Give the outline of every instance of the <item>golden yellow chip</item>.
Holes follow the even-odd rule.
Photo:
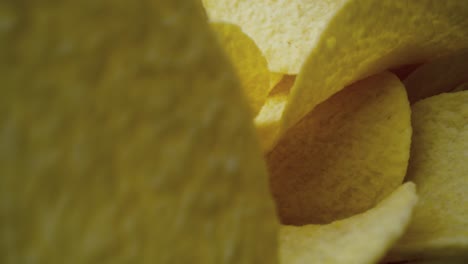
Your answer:
[[[295,124],[316,106],[347,85],[365,77],[399,65],[416,63],[447,54],[466,48],[468,41],[468,22],[466,18],[468,11],[468,1],[450,1],[428,0],[424,1],[364,0],[348,0],[326,25],[317,43],[311,48],[311,52],[298,75],[296,83],[292,89],[283,114],[281,130],[278,135],[282,134]]]
[[[266,60],[256,45],[248,36],[244,34],[238,26],[230,24],[220,23],[212,23],[211,26],[217,34],[222,46],[229,57],[240,79],[243,90],[245,92],[254,116],[258,113],[265,101],[271,89],[280,78],[280,74],[269,73]]]
[[[201,5],[196,1],[53,1],[30,1],[5,0],[0,5],[0,263],[237,263],[276,263],[278,225],[264,165],[247,106],[235,74],[225,58],[206,22]]]
[[[326,223],[362,212],[372,207],[402,183],[405,175],[409,157],[411,135],[410,108],[403,85],[393,74],[383,73],[359,82],[345,89],[320,105],[287,133],[267,156],[272,191],[277,203],[280,217],[285,224],[301,225],[311,223]]]
[[[280,233],[280,255],[281,263],[290,264],[321,263],[334,264],[370,264],[377,263],[391,246],[403,233],[410,220],[412,211],[417,201],[417,197],[414,184],[407,183],[400,187],[373,209],[358,215],[326,225],[306,225],[301,227],[291,226],[282,226]]]
[[[468,82],[468,49],[462,51],[453,53],[453,54],[439,58],[423,65],[410,74],[404,81],[410,102],[413,103],[419,100],[445,92],[449,92],[459,85],[465,82]]]
[[[390,253],[391,259],[424,258],[446,256],[455,256],[468,258],[468,164],[467,160],[468,142],[468,90],[463,92],[443,94],[420,101],[412,107],[412,122],[414,131],[413,138],[411,156],[407,179],[417,184],[420,201],[415,210],[413,218],[406,234]]]
[[[296,77],[291,75],[285,75],[282,79],[273,89],[268,96],[266,101],[259,113],[254,120],[257,131],[258,137],[260,141],[262,150],[266,153],[270,151],[273,146],[275,145],[278,138],[275,132],[278,132],[282,113],[286,104],[290,89],[293,85]]]

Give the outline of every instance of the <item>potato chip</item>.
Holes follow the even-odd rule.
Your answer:
[[[384,73],[359,82],[345,89],[320,105],[290,130],[267,156],[272,191],[277,203],[279,215],[283,223],[296,225],[326,223],[362,212],[372,207],[389,194],[403,182],[409,158],[411,134],[410,109],[403,84],[392,74]]]
[[[280,233],[280,255],[281,263],[290,264],[319,263],[336,264],[359,264],[376,263],[384,255],[386,251],[403,233],[410,220],[412,211],[417,201],[417,197],[414,184],[408,183],[401,186],[374,208],[364,213],[326,225],[307,225],[299,227],[293,226],[282,226]]]
[[[212,23],[211,26],[217,34],[222,46],[233,64],[240,79],[243,90],[247,97],[254,116],[258,113],[267,98],[268,94],[280,77],[282,75],[271,73],[268,69],[266,60],[256,45],[248,36],[244,34],[238,26],[230,24],[220,23]]]
[[[456,52],[448,56],[445,56],[425,64],[417,69],[404,80],[410,102],[413,103],[422,99],[445,92],[449,92],[459,85],[468,81],[468,49],[458,52]]]
[[[262,150],[266,153],[270,151],[273,146],[275,145],[278,138],[275,132],[278,132],[282,113],[286,104],[290,89],[293,85],[296,77],[291,75],[285,75],[283,79],[275,86],[268,96],[266,101],[258,115],[256,117],[254,121],[261,145]]]
[[[449,1],[427,0],[422,1],[362,0],[309,1],[305,0],[281,1],[216,0],[203,0],[207,13],[212,21],[225,21],[239,25],[255,42],[266,57],[271,71],[293,74],[301,73],[286,105],[279,130],[271,133],[279,137],[315,107],[342,88],[358,80],[392,67],[425,61],[465,48],[468,41],[467,1]]]
[[[278,206],[278,212],[283,223],[296,225],[328,223],[335,220],[345,218],[371,208],[401,184],[405,175],[409,156],[411,135],[410,110],[404,87],[393,74],[384,73],[359,82],[343,90],[319,106],[292,128],[267,156],[267,162],[269,166],[272,192]]]
[[[0,3],[0,263],[276,263],[278,222],[268,185],[265,165],[256,139],[249,111],[234,73],[206,22],[201,5],[196,1],[177,0],[173,1],[27,1],[7,0]]]
[[[294,0],[290,1],[267,1],[263,0],[259,1],[241,0],[203,0],[208,15],[212,21],[220,21],[227,22],[239,25],[255,42],[262,51],[268,61],[269,69],[274,72],[279,72],[289,74],[298,74],[312,47],[318,42],[320,34],[333,16],[348,1],[344,0],[324,1]]]
[[[420,201],[415,210],[413,218],[407,232],[391,252],[389,259],[398,259],[425,258],[451,256],[464,257],[468,259],[468,198],[467,194],[468,186],[468,165],[467,161],[468,141],[468,90],[463,92],[443,94],[420,101],[412,107],[412,122],[414,131],[412,145],[411,156],[407,179],[417,184]]]
[[[468,41],[468,20],[465,16],[468,12],[468,1],[449,1],[427,0],[418,1],[370,0],[348,0],[326,25],[316,45],[311,46],[311,51],[298,76],[296,83],[292,89],[284,111],[280,131],[276,134],[281,135],[300,120],[316,106],[347,85],[365,77],[399,65],[416,63],[447,54],[466,48]]]
[[[390,63],[395,52],[400,54],[399,60],[409,60],[422,54],[431,57],[442,51],[455,50],[466,43],[466,20],[467,4],[462,1],[447,1],[441,2],[437,0],[413,1],[403,1],[343,0],[321,1],[297,0],[283,1],[215,0],[202,0],[211,20],[228,22],[239,25],[257,44],[265,55],[272,71],[298,75],[313,47],[314,59],[321,57],[326,61],[319,60],[313,65],[319,67],[325,62],[330,63],[330,67],[320,73],[323,78],[335,71],[339,72],[326,79],[331,80],[340,75],[341,71],[360,72],[373,64]],[[346,66],[357,67],[354,71]],[[336,57],[344,60],[335,62]],[[373,74],[382,70],[374,69]],[[343,62],[347,65],[336,65]],[[326,52],[321,56],[317,56],[322,52]],[[352,76],[342,76],[346,79]]]

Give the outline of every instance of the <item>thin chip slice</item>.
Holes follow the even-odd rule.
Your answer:
[[[258,113],[264,103],[270,91],[274,86],[274,83],[279,81],[281,75],[272,73],[268,69],[266,60],[261,52],[253,41],[245,34],[241,30],[238,26],[224,23],[212,23],[211,26],[217,34],[222,46],[233,64],[241,83],[243,90],[247,97],[254,116]]]
[[[196,1],[177,0],[125,1],[32,1],[2,0],[0,7],[0,263],[210,263],[276,263],[278,222],[268,185],[265,165],[255,135],[248,108],[233,70],[225,58],[206,22],[201,5]]]
[[[468,258],[468,192],[468,90],[463,92],[443,94],[420,101],[412,107],[413,138],[411,156],[407,179],[417,184],[420,201],[415,210],[413,218],[405,236],[398,243],[390,254],[390,259],[430,258],[434,257],[455,256]]]
[[[258,1],[244,0],[203,0],[209,18],[213,21],[223,21],[239,25],[257,44],[265,56],[267,60],[271,71],[289,74],[298,74],[311,49],[318,40],[320,34],[326,26],[328,22],[333,16],[344,4],[347,0],[321,1],[300,0],[284,1],[272,1],[262,0]]]
[[[212,0],[202,0],[211,20],[216,21],[223,21],[239,25],[257,44],[266,57],[271,71],[297,75],[305,63],[310,52],[313,48],[314,58],[309,58],[309,63],[321,57],[313,66],[320,67],[326,62],[330,65],[321,71],[318,80],[331,74],[330,80],[345,73],[339,68],[344,68],[346,72],[359,72],[373,64],[378,59],[384,59],[379,62],[385,64],[390,63],[395,52],[400,53],[400,58],[409,62],[416,56],[423,54],[431,57],[443,51],[455,50],[467,42],[466,32],[467,24],[466,20],[467,4],[463,1],[452,0],[443,2],[436,0],[410,1],[339,0],[325,1],[295,0],[288,1]],[[341,76],[345,79],[357,80],[356,76]],[[323,84],[331,84],[327,81],[316,84],[319,88]],[[339,62],[346,65],[335,65]],[[376,69],[373,73],[383,70]],[[322,52],[326,54],[318,56]]]
[[[422,99],[442,93],[451,91],[456,87],[461,84],[468,81],[468,49],[462,51],[453,53],[452,55],[442,57],[421,66],[408,76],[404,81],[410,102],[413,103]]]
[[[338,91],[351,83],[387,69],[402,65],[425,61],[466,48],[468,41],[468,1],[460,1],[452,0],[448,1],[430,0],[412,1],[376,0],[349,0],[330,21],[322,33],[318,42],[314,46],[299,74],[295,85],[292,89],[283,114],[281,131],[276,134],[280,136],[319,104]]]
[[[404,87],[397,77],[389,73],[383,73],[359,82],[345,89],[320,105],[290,130],[267,156],[272,191],[277,204],[280,217],[284,224],[302,225],[311,223],[316,224],[326,223],[360,213],[373,207],[402,183],[405,175],[409,157],[411,136],[410,109]]]
[[[374,208],[364,213],[326,225],[308,225],[300,227],[290,226],[282,226],[280,233],[280,255],[281,263],[290,264],[320,263],[335,264],[373,264],[380,260],[387,250],[403,233],[410,220],[412,211],[417,201],[417,197],[414,183],[405,183]]]
[[[296,76],[289,75],[285,75],[281,81],[275,86],[268,96],[266,101],[259,113],[254,120],[263,153],[269,152],[276,143],[278,138],[275,132],[278,132],[282,114],[288,98],[289,92],[295,81]]]

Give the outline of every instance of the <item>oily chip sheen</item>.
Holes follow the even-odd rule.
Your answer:
[[[243,90],[246,95],[254,116],[259,112],[275,82],[277,82],[281,75],[272,73],[268,70],[267,63],[261,52],[256,45],[248,36],[244,34],[238,26],[224,23],[212,23],[211,26],[217,34],[222,46],[233,64],[241,83]]]
[[[466,48],[468,41],[468,1],[450,0],[446,1],[432,0],[408,1],[380,0],[348,0],[326,25],[316,45],[310,47],[311,52],[304,64],[292,89],[283,114],[281,130],[278,134],[280,136],[319,104],[335,93],[351,83],[369,76],[397,66],[425,61]]]
[[[266,157],[270,173],[271,188],[278,207],[278,212],[283,223],[295,225],[326,223],[351,216],[371,208],[395,189],[403,182],[409,158],[411,134],[410,109],[405,90],[402,84],[392,73],[383,73],[358,82],[343,90],[324,102],[286,133],[284,137]]]
[[[278,222],[268,187],[266,170],[251,121],[251,116],[234,73],[206,22],[201,5],[196,1],[177,0],[127,1],[29,1],[5,0],[0,2],[0,263],[237,263],[276,263]]]
[[[407,180],[412,181],[418,186],[418,193],[421,199],[416,208],[410,225],[406,233],[392,251],[390,255],[391,259],[401,259],[441,257],[463,257],[468,259],[468,198],[467,194],[468,186],[468,165],[467,161],[468,139],[468,91],[443,94],[420,101],[412,107],[412,122],[414,131],[410,163],[408,170]]]
[[[331,264],[370,264],[377,263],[391,246],[403,233],[410,220],[412,211],[417,201],[417,197],[414,184],[406,183],[398,188],[388,197],[381,202],[374,208],[364,213],[353,216],[349,218],[326,225],[282,226],[280,233],[280,255],[281,263],[288,264],[322,263]]]
[[[465,82],[468,82],[468,49],[466,49],[437,59],[427,63],[418,68],[407,77],[404,82],[410,102],[413,103],[422,99],[439,94],[444,92],[448,92]]]

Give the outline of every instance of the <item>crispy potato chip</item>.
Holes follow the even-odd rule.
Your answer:
[[[468,10],[468,1],[449,1],[427,0],[418,1],[368,0],[339,0],[319,2],[302,0],[286,1],[210,0],[204,0],[204,5],[212,21],[225,21],[239,25],[256,43],[265,56],[272,71],[293,74],[300,74],[288,100],[277,131],[270,133],[279,137],[302,118],[316,106],[341,89],[353,82],[392,67],[424,61],[465,48],[468,41],[468,21],[466,17]]]
[[[403,233],[410,220],[412,211],[417,201],[417,197],[414,184],[408,183],[401,186],[374,208],[364,213],[326,225],[308,225],[300,227],[292,226],[282,226],[280,233],[280,255],[281,263],[290,264],[321,263],[334,264],[359,264],[376,263],[384,255],[386,251]]]
[[[278,138],[275,132],[278,132],[278,128],[280,124],[281,116],[282,113],[286,104],[290,89],[293,85],[296,77],[291,75],[285,75],[281,81],[275,86],[268,96],[266,101],[258,115],[256,117],[254,121],[257,131],[261,145],[262,150],[266,153],[270,151],[273,146],[275,145]]]
[[[242,87],[247,97],[254,116],[258,113],[265,101],[272,87],[274,87],[274,83],[279,81],[281,75],[272,73],[268,69],[266,60],[256,45],[248,36],[244,34],[238,26],[230,24],[220,23],[212,23],[211,26],[217,34],[222,46],[233,64],[240,79]]]
[[[380,1],[370,0],[348,0],[344,6],[338,11],[326,26],[303,66],[295,84],[292,89],[283,114],[281,129],[277,134],[281,135],[300,120],[316,106],[347,85],[365,77],[399,65],[416,63],[466,48],[468,41],[468,1],[442,1],[436,0],[404,1],[384,0]]]
[[[282,1],[268,1],[262,0],[258,1],[242,0],[202,0],[209,16],[212,21],[220,21],[227,22],[239,25],[255,42],[262,51],[266,58],[271,71],[292,74],[298,74],[311,49],[318,41],[320,34],[333,16],[344,4],[347,0],[321,1],[300,0]]]
[[[463,1],[440,1],[436,0],[408,1],[341,0],[323,1],[296,0],[284,1],[215,0],[202,0],[211,20],[228,22],[239,25],[254,40],[265,55],[271,71],[292,74],[299,73],[312,49],[314,54],[308,61],[312,62],[319,58],[314,64],[314,68],[319,67],[325,63],[331,64],[317,74],[321,76],[310,76],[316,80],[325,79],[318,87],[345,73],[365,72],[365,68],[371,67],[375,73],[387,68],[391,65],[378,69],[379,65],[372,64],[393,64],[392,61],[403,60],[403,64],[412,62],[413,58],[422,56],[431,58],[435,55],[460,48],[468,41],[466,29],[468,25],[466,21],[467,4]],[[354,76],[341,76],[349,82],[359,79]],[[398,59],[392,57],[399,53]]]
[[[296,225],[326,223],[362,212],[372,207],[385,197],[403,182],[409,158],[411,134],[410,109],[403,84],[392,74],[384,73],[359,82],[345,89],[323,103],[291,129],[267,156],[272,191],[277,203],[279,215],[283,223]]]
[[[453,53],[452,55],[442,57],[425,64],[417,69],[404,80],[410,102],[413,103],[422,99],[445,92],[449,92],[459,85],[468,81],[468,49],[462,51]]]
[[[276,263],[278,222],[268,186],[266,171],[246,103],[232,68],[225,58],[206,22],[201,5],[196,1],[177,0],[173,1],[26,1],[7,0],[0,3],[0,235],[0,263]]]
[[[412,122],[414,130],[410,162],[407,179],[417,184],[420,201],[415,210],[413,218],[405,236],[401,239],[392,251],[389,258],[396,259],[427,258],[445,256],[462,256],[468,259],[468,198],[467,194],[468,186],[468,165],[467,161],[468,141],[468,90],[463,92],[443,94],[420,101],[412,107]]]

